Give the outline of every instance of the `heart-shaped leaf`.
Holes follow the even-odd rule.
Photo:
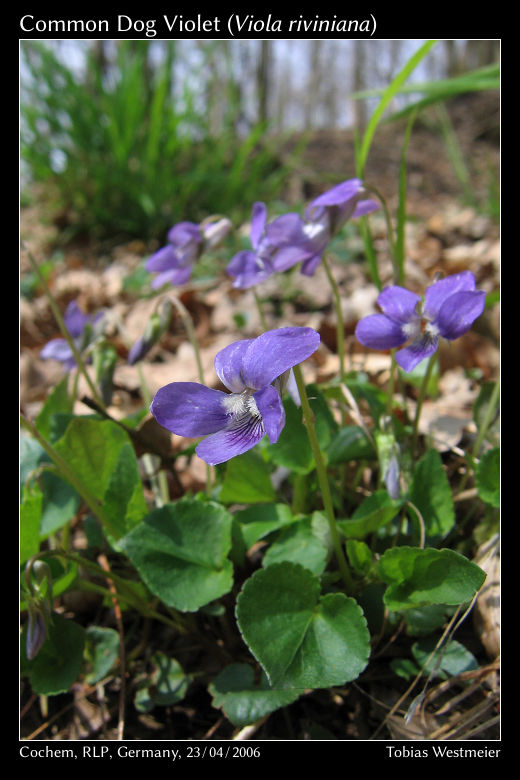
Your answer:
[[[153,511],[135,528],[120,541],[121,546],[137,569],[146,585],[166,604],[183,611],[194,611],[230,591],[233,581],[233,567],[227,556],[231,548],[231,528],[232,518],[225,508],[215,502],[187,498]]]
[[[291,703],[299,697],[300,691],[277,689],[272,689],[263,671],[259,684],[254,684],[254,670],[250,665],[237,663],[226,667],[208,687],[209,692],[213,698],[213,705],[217,708],[221,708],[232,723],[237,726],[243,726],[253,723],[267,714]]]
[[[330,594],[320,597],[320,581],[311,571],[295,563],[275,564],[257,572],[246,582],[238,598],[236,612],[240,630],[251,651],[263,667],[273,688],[293,689],[322,688],[342,684],[356,678],[366,666],[370,650],[370,638],[363,612],[356,601],[340,593]]]
[[[457,552],[447,549],[422,549],[403,546],[386,550],[379,562],[379,571],[382,579],[389,585],[384,596],[385,603],[391,610],[399,610],[426,604],[439,604],[456,605],[470,601],[483,583],[486,575],[478,566]]]

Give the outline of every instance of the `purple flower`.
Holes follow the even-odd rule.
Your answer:
[[[423,305],[419,295],[399,286],[387,286],[379,295],[377,301],[383,313],[370,315],[362,319],[356,327],[356,338],[365,346],[373,349],[384,350],[399,347],[411,339],[409,345],[398,351],[395,356],[397,362],[408,373],[424,359],[433,355],[437,348],[440,337],[452,341],[466,333],[474,322],[483,312],[486,292],[476,290],[475,278],[472,272],[465,271],[434,282],[426,289]]]
[[[154,289],[161,288],[164,284],[181,285],[187,282],[191,275],[193,263],[208,249],[215,247],[225,236],[229,231],[232,225],[227,218],[210,218],[199,225],[187,221],[181,222],[172,227],[168,234],[168,244],[149,258],[145,266],[147,271],[158,273],[151,285]]]
[[[271,444],[277,441],[285,423],[285,414],[281,399],[292,368],[312,355],[319,346],[320,338],[318,332],[306,327],[287,327],[266,332],[257,338],[237,341],[220,351],[215,357],[215,370],[221,381],[232,392],[226,393],[192,382],[174,382],[158,390],[150,407],[152,414],[161,425],[177,435],[191,437],[209,436],[198,444],[195,451],[200,458],[210,465],[222,463],[251,449],[267,434]]]
[[[103,312],[100,312],[93,317],[83,313],[75,301],[69,303],[64,316],[64,323],[72,338],[76,347],[80,353],[86,347],[92,338],[92,330],[91,326],[98,322],[103,316]],[[41,351],[39,356],[43,359],[53,359],[61,362],[66,370],[70,370],[76,366],[76,362],[71,347],[65,338],[56,338],[48,342]]]
[[[365,198],[366,192],[362,180],[355,178],[341,183],[319,196],[310,203],[305,212],[305,223],[303,229],[305,239],[302,245],[308,252],[308,258],[302,263],[301,274],[312,276],[320,262],[323,251],[332,238],[349,219],[364,216],[377,210],[379,207],[376,201]]]
[[[253,205],[251,222],[250,237],[253,250],[245,250],[238,252],[227,266],[227,273],[234,278],[233,287],[241,289],[247,289],[263,281],[276,272],[285,270],[308,256],[308,252],[302,245],[306,239],[303,233],[303,220],[295,213],[285,214],[266,225],[267,215],[265,203],[257,202]]]

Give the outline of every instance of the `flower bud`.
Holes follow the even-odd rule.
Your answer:
[[[216,217],[210,217],[200,225],[204,241],[204,250],[212,249],[219,245],[227,235],[231,229],[232,225],[230,220],[224,217],[220,218]]]
[[[147,322],[144,334],[134,344],[129,351],[128,362],[131,366],[143,359],[150,350],[159,340],[168,329],[170,325],[173,309],[170,301],[165,300],[162,305],[159,312],[154,311]]]
[[[28,619],[26,641],[26,655],[29,660],[33,660],[36,656],[41,648],[47,636],[47,631],[44,619],[42,613],[34,605],[28,606]]]
[[[113,377],[117,360],[117,353],[113,345],[103,342],[94,349],[93,360],[96,373],[96,377],[100,390],[103,401],[107,407],[111,403],[113,391]]]

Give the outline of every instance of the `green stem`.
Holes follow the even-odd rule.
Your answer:
[[[387,413],[391,418],[393,407],[393,399],[395,388],[395,372],[397,364],[395,358],[395,349],[390,350],[391,358],[390,373],[387,394]]]
[[[253,292],[254,296],[262,327],[264,331],[268,331],[268,327],[262,307],[260,299],[255,289],[253,287]]]
[[[500,385],[498,381],[494,385],[487,407],[485,415],[480,426],[476,440],[471,453],[473,458],[477,458],[484,439],[495,413],[499,398],[500,392]],[[462,479],[456,494],[459,495],[464,489],[470,474],[470,469],[469,467]]]
[[[396,267],[396,243],[394,237],[394,231],[391,217],[386,200],[379,190],[374,186],[368,184],[365,188],[368,193],[374,193],[382,205],[386,223],[390,252],[394,274],[395,282],[397,285],[398,274],[398,270]]]
[[[336,524],[330,488],[323,459],[314,424],[312,411],[310,407],[300,366],[296,365],[293,369],[301,401],[304,419],[314,457],[323,503],[329,524],[330,532],[339,568],[348,593],[353,591],[353,581],[341,544]]]
[[[425,398],[428,386],[437,357],[437,353],[436,352],[430,357],[427,369],[423,378],[420,389],[419,396],[417,403],[413,429],[412,444],[412,457],[414,457],[417,441],[420,416],[424,399]]]
[[[169,298],[175,306],[183,322],[187,334],[195,355],[200,383],[204,385],[204,375],[200,353],[191,316],[186,308],[179,299],[170,294]],[[211,466],[206,465],[206,494],[209,498],[211,494],[211,474],[212,476]]]
[[[58,306],[35,259],[30,251],[28,251],[28,257],[32,267],[37,276],[48,299],[55,318],[63,335],[70,347],[77,365],[78,369],[83,375],[97,404],[104,409],[105,406],[96,389],[94,384],[87,371],[86,367],[66,326]]]
[[[165,470],[160,470],[155,475],[157,461],[155,457],[148,453],[143,456],[143,464],[148,474],[152,488],[156,498],[156,502],[158,507],[162,506],[168,503],[170,498],[167,476]],[[137,365],[143,399],[145,406],[149,409],[152,401],[152,397],[145,379],[141,364]]]
[[[343,384],[345,381],[345,358],[344,335],[344,326],[341,302],[341,298],[339,288],[332,274],[327,258],[323,254],[322,263],[324,268],[332,290],[333,294],[336,312],[337,347],[340,369],[340,379]]]
[[[118,533],[105,513],[101,502],[89,490],[81,481],[67,463],[48,441],[42,436],[31,421],[22,415],[20,416],[22,425],[27,428],[36,439],[51,458],[54,463],[64,477],[77,491],[82,497],[90,508],[93,513],[100,521],[104,527],[114,538],[118,539]]]

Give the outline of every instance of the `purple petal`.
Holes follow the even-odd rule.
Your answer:
[[[194,223],[185,221],[186,222],[181,222],[173,226],[168,233],[168,241],[176,247],[183,247],[191,243],[202,243],[203,237],[199,226]]]
[[[296,246],[289,246],[280,249],[274,255],[272,263],[275,271],[282,272],[290,268],[309,257],[309,252]]]
[[[190,265],[184,268],[169,270],[160,273],[152,280],[151,285],[152,289],[157,289],[168,283],[174,285],[181,285],[187,282],[191,275],[192,267]]]
[[[202,436],[217,431],[225,426],[229,420],[229,415],[224,406],[227,394],[193,382],[173,382],[159,389],[156,394],[150,407],[151,412],[159,424],[176,434],[182,436],[193,437]]]
[[[306,242],[306,237],[303,231],[304,223],[300,216],[295,213],[289,213],[277,218],[267,225],[265,230],[269,243],[279,247],[289,244],[300,244]]]
[[[383,314],[374,314],[366,317],[359,321],[356,327],[355,336],[361,344],[372,349],[381,350],[391,349],[400,346],[408,340],[408,336],[403,331],[400,325],[396,322]]]
[[[379,209],[379,204],[375,201],[370,199],[366,199],[358,202],[352,214],[352,218],[358,218],[370,214]]]
[[[241,373],[243,356],[254,339],[245,339],[233,343],[221,350],[216,356],[214,362],[215,369],[218,376],[224,385],[233,392],[239,393],[246,389]]]
[[[407,372],[412,371],[420,362],[429,357],[435,352],[438,346],[438,338],[427,334],[423,334],[413,341],[405,348],[395,353],[396,362]]]
[[[228,265],[226,270],[229,275],[234,277],[233,287],[241,289],[246,289],[259,283],[270,277],[275,272],[270,262],[266,262],[254,252],[250,251],[239,251],[232,259]]]
[[[257,248],[261,237],[264,231],[267,217],[267,209],[264,203],[260,202],[255,202],[252,209],[252,213],[250,231],[250,238],[253,248]]]
[[[271,443],[276,443],[285,424],[285,411],[278,391],[271,384],[269,386],[255,393],[253,397],[261,414],[265,430]]]
[[[228,427],[209,436],[197,445],[195,451],[200,458],[210,465],[216,465],[224,462],[253,448],[265,435],[265,430],[261,418],[250,415],[245,415],[234,420]]]
[[[83,313],[75,301],[69,303],[64,316],[64,322],[71,336],[75,337],[80,336],[86,325],[91,320],[90,316]]]
[[[484,309],[486,292],[482,291],[466,291],[453,294],[442,304],[435,324],[436,324],[441,335],[448,340],[453,340],[459,337],[468,331],[473,323],[482,313]]]
[[[312,329],[307,327],[288,327],[269,331],[256,338],[245,353],[242,365],[242,376],[247,387],[254,389],[262,389],[287,370],[304,361],[317,350],[320,342],[320,335]]]
[[[317,207],[340,205],[345,203],[356,197],[363,188],[363,182],[359,179],[355,178],[343,182],[330,189],[318,197],[309,204],[308,210],[312,210]]]
[[[322,257],[322,253],[320,253],[315,255],[308,259],[303,262],[300,270],[301,274],[309,276],[313,276],[317,268],[321,261]]]
[[[73,353],[69,344],[64,338],[56,338],[47,343],[40,352],[40,357],[43,359],[51,359],[63,362],[73,360],[73,366],[75,363]]]
[[[442,305],[448,297],[458,292],[467,291],[474,291],[476,287],[475,277],[471,271],[465,271],[458,274],[448,276],[434,283],[427,288],[425,292],[425,302],[424,311],[431,320],[435,320]]]
[[[170,244],[160,249],[148,259],[145,265],[146,270],[150,272],[162,272],[167,270],[178,269],[181,265],[181,258],[176,253],[173,247]]]
[[[389,286],[384,288],[377,298],[377,302],[385,315],[390,318],[400,323],[404,324],[418,318],[415,310],[417,303],[421,300],[420,296],[400,286]]]

